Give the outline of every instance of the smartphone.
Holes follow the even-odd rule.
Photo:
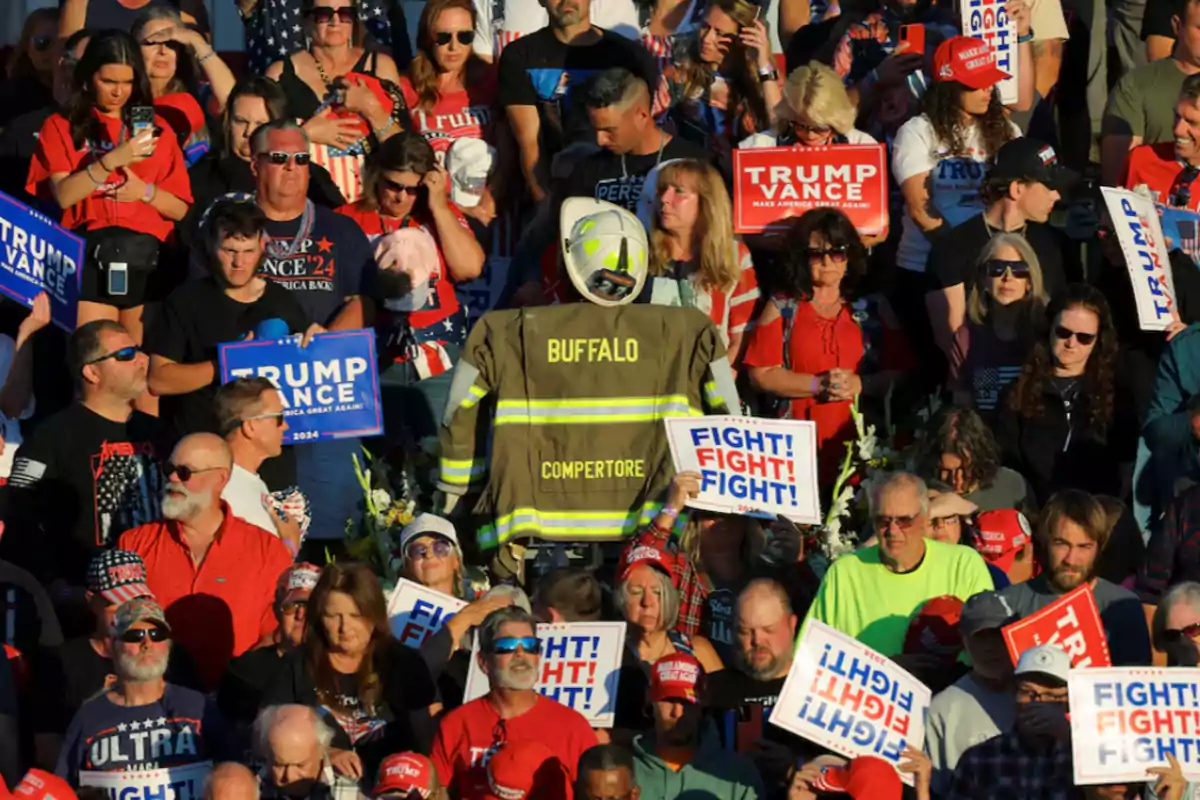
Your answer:
[[[911,53],[924,54],[925,50],[925,26],[922,24],[910,24],[900,26],[900,41],[909,43],[906,53]]]
[[[153,106],[136,106],[131,108],[130,115],[132,135],[136,137],[146,130],[154,128],[155,110]]]
[[[128,292],[128,267],[127,263],[119,262],[107,264],[107,294],[110,296],[125,296]]]

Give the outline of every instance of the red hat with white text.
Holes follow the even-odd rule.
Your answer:
[[[77,796],[66,780],[39,769],[31,769],[25,775],[21,781],[10,793],[7,789],[2,778],[0,778],[0,800],[69,800],[76,800]]]
[[[998,68],[995,63],[995,54],[992,48],[986,41],[964,36],[957,36],[945,40],[937,49],[934,56],[934,78],[938,81],[954,81],[976,90],[989,88],[1011,76]]]
[[[406,796],[415,791],[423,798],[429,798],[437,786],[437,778],[434,766],[428,757],[414,752],[404,752],[387,756],[380,764],[376,784],[372,792],[375,797],[397,794]]]
[[[861,756],[854,759],[845,767],[828,766],[822,768],[821,775],[812,783],[812,788],[823,793],[844,792],[855,800],[900,800],[902,793],[902,783],[896,770],[885,760],[872,756]]]
[[[1031,528],[1027,519],[1021,512],[1014,509],[997,509],[980,513],[976,520],[977,535],[975,541],[975,548],[987,562],[1006,572],[1011,568],[1017,555],[1032,539]]]
[[[495,752],[488,761],[487,772],[489,795],[497,800],[520,800],[543,793],[534,790],[543,788],[547,782],[556,783],[555,777],[558,760],[549,746],[540,741],[532,739],[509,740]]]
[[[650,696],[652,702],[672,700],[681,700],[691,703],[699,703],[699,688],[705,672],[696,657],[683,653],[676,653],[661,658],[654,663],[652,670]]]
[[[671,579],[673,584],[678,588],[678,556],[666,548],[648,544],[638,543],[626,550],[618,567],[617,584],[622,583],[636,566],[647,564],[667,574]]]

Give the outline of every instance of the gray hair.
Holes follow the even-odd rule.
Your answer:
[[[929,511],[928,489],[924,480],[915,474],[903,471],[879,472],[868,481],[868,497],[870,513],[874,515],[877,507],[878,501],[883,492],[895,486],[908,486],[919,498],[922,516],[927,516]]]
[[[976,270],[975,278],[970,287],[967,308],[968,319],[978,325],[983,324],[988,314],[987,286],[990,279],[987,273],[986,263],[995,257],[1000,248],[1007,246],[1017,251],[1021,260],[1025,262],[1030,272],[1029,282],[1030,290],[1026,298],[1031,301],[1039,315],[1049,299],[1045,291],[1042,271],[1036,253],[1026,238],[1018,232],[1002,232],[994,235],[983,248],[975,262]]]
[[[536,637],[537,629],[537,621],[529,611],[514,605],[501,608],[490,613],[481,624],[478,632],[479,638],[480,652],[486,655],[492,655],[495,641],[499,636],[499,628],[506,623],[522,623],[530,626],[532,632]]]
[[[1167,618],[1172,608],[1178,603],[1186,603],[1200,614],[1200,582],[1186,581],[1171,587],[1160,599],[1152,618],[1151,629],[1151,639],[1155,648],[1161,652],[1166,650],[1162,637],[1166,629]]]
[[[674,628],[678,620],[680,605],[679,593],[672,582],[671,577],[657,569],[651,568],[658,581],[660,592],[661,623],[664,630],[668,631]],[[626,586],[627,580],[623,580],[614,590],[614,603],[623,615],[628,596]]]
[[[495,597],[500,597],[511,598],[513,602],[513,606],[522,610],[528,613],[532,613],[532,608],[530,600],[526,593],[519,587],[508,584],[500,584],[491,588],[484,594],[484,598]]]
[[[251,151],[253,156],[258,156],[267,151],[267,140],[271,132],[298,131],[303,136],[306,148],[310,146],[310,140],[306,130],[300,124],[289,118],[272,120],[259,126],[251,136]]]
[[[313,734],[322,752],[326,754],[334,738],[334,732],[312,707],[296,704],[281,704],[266,707],[260,710],[253,723],[251,739],[255,754],[261,758],[267,758],[270,753],[269,737],[281,715],[288,713],[295,713],[297,709],[303,709],[313,724]]]

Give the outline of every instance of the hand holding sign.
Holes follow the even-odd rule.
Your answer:
[[[1147,770],[1148,774],[1160,779],[1154,784],[1153,789],[1158,800],[1182,800],[1183,794],[1187,787],[1188,782],[1178,761],[1172,753],[1166,752],[1169,767],[1152,767]]]
[[[29,315],[20,324],[18,328],[18,334],[15,341],[15,348],[19,350],[33,335],[51,322],[51,312],[49,296],[44,291],[35,296]]]
[[[1072,667],[1105,667],[1111,664],[1107,640],[1090,585],[1085,583],[1039,611],[1003,628],[1002,632],[1014,665],[1018,662],[1022,653],[1032,647],[1043,644],[1057,644],[1070,654]]]

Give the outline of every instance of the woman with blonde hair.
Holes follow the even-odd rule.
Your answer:
[[[497,148],[504,128],[504,115],[498,105],[498,86],[495,70],[475,54],[472,46],[476,37],[477,8],[471,0],[429,0],[422,10],[416,34],[416,52],[407,72],[400,80],[400,89],[411,116],[413,131],[425,137],[434,149],[440,165],[454,160],[454,143],[464,139],[478,140]],[[500,170],[494,170],[476,205],[462,207],[463,213],[487,224],[496,216],[493,185]]]
[[[950,382],[955,394],[956,405],[966,408],[973,407],[986,415],[995,410],[1000,391],[1018,377],[1037,334],[1048,299],[1036,253],[1025,238],[1018,233],[998,233],[988,242],[977,260],[976,278],[971,288],[967,305],[967,321],[955,334],[951,351]]]
[[[697,35],[678,63],[668,65],[663,74],[654,112],[666,111],[677,135],[707,147],[723,173],[731,171],[731,152],[734,143],[752,134],[771,129],[774,110],[782,98],[779,76],[774,64],[766,28],[759,18],[759,6],[745,0],[711,0]]]
[[[757,134],[742,141],[738,147],[798,146],[809,147],[836,144],[875,144],[876,140],[869,135],[855,128],[857,108],[847,92],[841,78],[829,66],[813,61],[792,71],[788,76],[782,90],[782,100],[775,110],[774,134]]]
[[[681,159],[664,164],[658,171],[656,185],[657,206],[650,225],[649,303],[695,307],[707,313],[721,333],[730,352],[730,363],[736,364],[743,336],[752,317],[759,293],[750,252],[733,234],[731,201],[720,174],[710,164],[692,159]]]

